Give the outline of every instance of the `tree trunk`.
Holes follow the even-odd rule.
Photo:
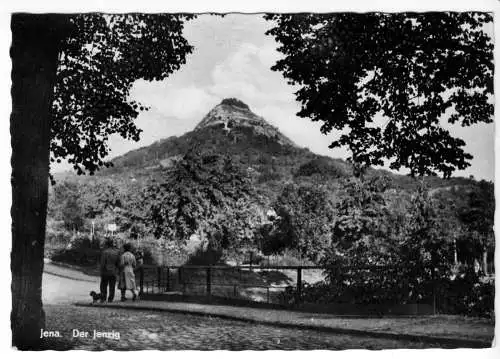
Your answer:
[[[488,264],[487,259],[488,253],[486,249],[484,250],[483,251],[483,256],[482,260],[483,264],[483,272],[485,276],[488,276]]]
[[[453,241],[454,243],[454,265],[457,266],[458,264],[458,259],[457,246],[457,242],[455,237]]]
[[[45,236],[48,189],[50,126],[50,110],[52,105],[60,42],[63,35],[57,25],[62,17],[58,15],[44,15],[14,14],[11,21],[12,35],[11,57],[12,61],[12,112],[11,116],[12,172],[11,180],[12,184],[12,245],[11,260],[12,282],[12,310],[11,314],[12,344],[21,350],[35,350],[41,347],[40,329],[44,327],[44,313],[41,300],[44,244]]]

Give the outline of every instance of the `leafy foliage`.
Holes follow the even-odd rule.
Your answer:
[[[475,260],[483,260],[483,271],[487,273],[486,262],[487,258],[482,257],[494,252],[494,230],[493,232],[495,205],[494,188],[493,183],[485,181],[480,181],[477,186],[473,187],[471,191],[467,194],[465,203],[457,210],[458,217],[466,230],[462,234],[458,240],[458,245],[467,262],[471,262]]]
[[[315,261],[322,257],[325,249],[329,246],[332,233],[332,224],[334,215],[332,202],[327,191],[323,188],[310,185],[301,185],[287,184],[273,206],[278,217],[271,226],[264,226],[261,230],[264,253],[278,253],[287,248],[295,248],[303,256]]]
[[[247,179],[241,170],[228,157],[211,154],[201,154],[196,150],[192,150],[185,155],[175,166],[172,170],[166,172],[164,180],[161,184],[152,185],[147,192],[147,199],[151,204],[151,218],[156,236],[179,240],[186,239],[191,235],[198,231],[203,235],[214,237],[216,232],[223,236],[239,228],[244,231],[245,226],[241,226],[246,221],[245,201],[251,196],[251,188]],[[234,231],[231,235],[235,235]]]
[[[92,186],[81,186],[82,195],[85,199],[84,205],[85,213],[88,218],[93,218],[104,213],[109,210],[113,211],[116,208],[122,207],[124,199],[123,189],[111,181],[107,180],[103,180]]]
[[[495,293],[493,281],[481,281],[478,277],[462,274],[455,278],[440,277],[434,286],[430,281],[414,289],[413,293],[408,294],[404,276],[396,274],[402,268],[386,268],[379,271],[352,271],[345,275],[337,277],[337,281],[332,283],[323,281],[312,284],[303,282],[302,291],[302,301],[306,303],[323,304],[342,303],[363,304],[362,308],[371,304],[395,304],[432,302],[434,290],[437,299],[436,308],[439,313],[446,314],[464,315],[494,319],[494,303]],[[296,287],[287,287],[287,298],[293,299],[297,296]],[[375,314],[379,314],[376,306],[370,310]],[[385,277],[385,281],[376,280]]]
[[[49,213],[54,219],[63,221],[65,228],[71,230],[79,230],[83,225],[85,214],[83,209],[84,205],[82,202],[78,186],[72,182],[64,182],[55,188],[49,204]]]
[[[440,311],[444,313],[458,314],[481,317],[494,318],[494,309],[495,291],[494,280],[483,281],[478,277],[470,272],[464,273],[463,272],[453,279],[445,278],[440,278],[437,290],[437,295],[440,300],[438,303]]]
[[[296,177],[305,176],[303,177],[317,176],[329,179],[339,178],[346,177],[347,173],[341,168],[332,163],[326,158],[318,157],[301,165],[295,174]]]
[[[326,271],[329,288],[326,294],[331,300],[352,301],[359,303],[403,303],[415,301],[430,301],[437,278],[447,278],[453,264],[452,244],[447,227],[442,226],[437,216],[436,204],[430,197],[426,187],[422,185],[406,204],[398,207],[390,196],[390,182],[384,177],[372,179],[368,181],[352,180],[346,186],[346,197],[337,205],[338,217],[335,225],[333,246],[321,262],[332,267]]]
[[[390,228],[394,223],[389,223],[389,207],[384,193],[388,190],[391,181],[386,177],[375,177],[365,182],[355,178],[346,181],[343,198],[336,206],[336,212],[337,216],[333,231],[333,240],[329,255],[325,260],[330,263],[338,261],[345,264],[382,264],[389,260],[391,255],[392,245],[389,234]]]
[[[100,167],[109,165],[104,159],[110,150],[106,142],[112,134],[116,133],[127,139],[138,140],[141,131],[132,123],[140,111],[147,110],[143,105],[129,101],[129,94],[135,80],[161,80],[179,68],[186,61],[186,57],[193,49],[182,35],[184,21],[191,19],[192,15],[158,14],[69,14],[68,22],[72,25],[71,35],[65,39],[59,58],[51,127],[51,162],[58,162],[65,157],[73,166],[79,175],[88,170],[91,175]]]
[[[462,207],[458,209],[458,214],[460,219],[468,228],[471,231],[477,232],[483,236],[485,241],[492,238],[493,232],[495,206],[494,187],[492,182],[480,181],[477,187],[472,190],[468,195],[466,204]]]
[[[321,130],[325,134],[334,130],[343,132],[340,138],[332,143],[331,147],[347,146],[352,153],[351,159],[361,170],[372,165],[383,165],[387,159],[392,169],[408,168],[412,175],[429,175],[441,173],[448,178],[455,169],[465,169],[472,156],[464,151],[464,141],[454,137],[440,124],[444,121],[468,126],[481,122],[492,123],[493,105],[488,99],[493,93],[493,43],[484,28],[492,23],[492,15],[484,13],[392,13],[270,14],[264,17],[275,25],[266,33],[272,35],[280,45],[278,49],[284,56],[271,69],[281,71],[290,84],[297,86],[296,98],[303,105],[297,116],[323,122]]]
[[[400,244],[401,260],[411,266],[450,266],[453,260],[452,251],[452,244],[444,226],[441,226],[437,219],[435,202],[429,196],[427,188],[421,186],[415,195],[410,206],[405,228],[405,234]]]

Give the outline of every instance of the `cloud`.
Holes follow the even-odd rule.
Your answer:
[[[190,120],[197,117],[200,118],[204,115],[204,110],[208,107],[213,106],[218,102],[217,98],[209,93],[206,89],[195,87],[194,85],[180,86],[169,81],[150,82],[138,81],[134,86],[131,95],[134,99],[146,105],[151,107],[166,117],[172,117],[181,120]]]
[[[211,93],[222,98],[227,97],[237,97],[251,106],[260,106],[268,103],[287,102],[293,101],[292,89],[288,86],[280,74],[269,70],[279,56],[274,43],[267,43],[259,47],[250,43],[241,43],[224,61],[216,65],[213,70],[211,76],[214,85],[209,89]]]
[[[247,103],[252,109],[267,106],[281,106],[294,104],[293,89],[286,83],[281,74],[269,69],[281,55],[276,50],[276,44],[272,38],[259,36],[259,41],[240,41],[242,37],[237,31],[230,36],[226,30],[221,34],[219,30],[207,31],[210,26],[201,29],[193,23],[190,35],[198,50],[191,54],[186,65],[165,80],[154,82],[138,81],[134,84],[130,97],[152,108],[156,113],[154,117],[163,116],[170,121],[181,121],[185,122],[184,132],[190,130],[207,112],[224,98],[235,97]],[[237,16],[226,24],[222,20],[222,24],[234,26],[245,19],[251,23],[256,23],[257,18]],[[214,40],[224,40],[228,35],[232,40],[223,46]],[[139,120],[146,132],[150,126],[155,126]],[[195,33],[203,34],[201,39],[195,39]],[[212,18],[207,17],[204,21],[213,22]],[[247,26],[242,32],[248,32]],[[151,115],[144,115],[145,120]]]

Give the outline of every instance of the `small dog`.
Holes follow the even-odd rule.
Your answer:
[[[99,301],[104,302],[105,300],[105,299],[101,293],[96,293],[95,291],[91,291],[90,294],[93,300],[93,303],[95,303]]]

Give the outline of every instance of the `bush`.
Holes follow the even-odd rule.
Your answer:
[[[466,296],[467,305],[468,311],[467,309],[466,315],[494,318],[494,304],[495,294],[494,281],[483,283],[476,283],[473,288],[472,292]]]
[[[322,294],[328,294],[328,298],[324,298],[323,301],[354,304],[387,304],[423,302],[427,302],[431,301],[432,295],[432,286],[430,273],[402,268],[393,268],[389,267],[381,269],[333,269],[327,271],[327,280],[326,284],[329,288],[323,288],[317,293]],[[313,292],[316,293],[316,288],[312,288]]]
[[[432,303],[435,289],[437,310],[440,314],[449,314],[491,318],[494,317],[494,280],[481,280],[477,275],[469,273],[463,273],[451,278],[446,271],[435,283],[429,271],[413,271],[404,269],[386,269],[382,271],[354,270],[341,270],[337,273],[329,272],[327,280],[310,285],[304,282],[302,292],[304,302],[320,304],[340,303],[361,304],[387,304]],[[293,297],[295,289],[289,294]]]
[[[133,251],[136,253],[140,253],[142,256],[142,264],[153,265],[158,264],[156,263],[155,263],[153,254],[151,249],[149,246],[135,245],[133,247]]]
[[[92,242],[88,235],[75,235],[70,241],[66,247],[54,251],[51,257],[52,260],[63,263],[80,265],[85,266],[93,266],[98,264],[100,256],[100,246],[99,241]]]
[[[454,278],[447,278],[440,281],[437,294],[439,311],[446,314],[459,314],[471,316],[486,317],[490,318],[494,316],[494,301],[495,293],[493,280],[481,281],[477,275],[470,273],[463,273]]]
[[[71,232],[64,230],[59,230],[51,228],[47,228],[46,235],[44,250],[44,256],[51,259],[56,252],[66,249],[71,240],[72,235]]]
[[[175,241],[160,240],[153,237],[147,237],[137,241],[132,241],[135,250],[143,252],[144,258],[144,264],[151,265],[157,265],[161,266],[170,265],[182,265],[186,263],[188,259],[188,255],[182,247],[182,245]]]
[[[345,177],[347,175],[343,169],[339,168],[336,164],[332,163],[332,159],[320,158],[316,158],[300,166],[296,172],[294,177],[308,177],[316,175],[317,176],[330,179],[337,178]]]
[[[267,168],[259,175],[257,181],[259,184],[266,183],[272,181],[280,181],[283,177],[283,175],[278,172],[273,171]]]
[[[221,261],[223,254],[221,249],[216,249],[209,246],[207,249],[199,248],[189,257],[187,264],[190,265],[207,265],[222,264]]]

